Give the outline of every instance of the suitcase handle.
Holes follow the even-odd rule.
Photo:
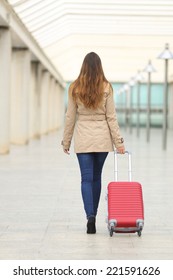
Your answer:
[[[121,154],[116,151],[114,153],[114,181],[116,181],[117,183],[118,179],[118,154]],[[129,151],[125,151],[125,154],[128,154],[128,178],[131,183],[132,180],[132,166],[131,153]]]

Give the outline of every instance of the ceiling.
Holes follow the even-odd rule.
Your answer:
[[[150,58],[157,71],[153,76],[153,81],[162,82],[164,78],[164,62],[156,58],[163,50],[166,42],[170,44],[170,48],[173,52],[173,0],[89,0],[7,0],[12,6],[27,28],[61,74],[65,81],[72,81],[78,76],[84,56],[89,52],[94,51],[98,53],[101,57],[106,77],[110,80],[116,82],[126,82],[140,70],[144,68]],[[173,76],[173,60],[169,65],[169,77]]]

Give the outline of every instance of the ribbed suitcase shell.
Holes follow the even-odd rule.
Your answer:
[[[113,182],[109,183],[108,188],[108,221],[112,220],[116,220],[117,224],[116,225],[116,229],[121,228],[136,227],[136,224],[137,220],[144,220],[144,210],[141,184],[137,182],[126,182],[120,181],[122,182]],[[129,232],[136,232],[132,230],[133,231],[127,231]],[[121,232],[126,232],[126,231],[118,231]]]

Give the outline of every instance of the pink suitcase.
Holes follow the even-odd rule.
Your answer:
[[[128,154],[128,159],[129,171],[128,169],[129,177],[129,181],[118,181],[118,167],[117,158],[118,156],[116,151],[114,157],[114,161],[115,181],[108,184],[107,196],[108,202],[108,229],[111,237],[113,234],[113,232],[120,233],[133,233],[137,232],[140,237],[144,224],[144,211],[142,191],[142,187],[140,183],[136,182],[132,182],[131,156],[131,153],[127,152],[124,153]]]

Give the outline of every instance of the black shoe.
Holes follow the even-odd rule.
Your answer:
[[[87,226],[87,234],[95,234],[96,233],[95,218],[96,217],[91,216],[93,217],[89,217],[88,219]]]

